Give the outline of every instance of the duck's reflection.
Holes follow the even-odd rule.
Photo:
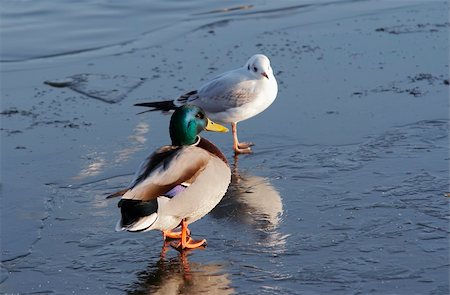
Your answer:
[[[226,273],[223,273],[222,265],[216,264],[211,264],[189,263],[188,259],[189,251],[184,251],[173,257],[167,260],[165,256],[167,245],[163,249],[159,261],[155,264],[149,265],[148,269],[138,274],[138,281],[132,285],[130,289],[127,293],[131,295],[142,294],[162,294],[166,295],[175,294],[215,294],[219,295],[234,294],[234,289],[230,287],[231,281]]]
[[[276,231],[280,223],[283,212],[283,208],[281,196],[274,186],[269,182],[267,178],[239,172],[237,165],[237,157],[235,157],[232,169],[232,181],[225,196],[219,204],[210,214],[216,218],[224,218],[238,223],[247,225],[261,233],[263,238],[270,244],[272,239],[274,243],[280,242],[280,235]]]

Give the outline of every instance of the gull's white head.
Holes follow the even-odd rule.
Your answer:
[[[273,77],[273,73],[272,69],[270,65],[270,61],[268,57],[262,54],[257,54],[255,55],[254,55],[249,59],[245,65],[245,68],[257,78],[260,79],[270,79]]]

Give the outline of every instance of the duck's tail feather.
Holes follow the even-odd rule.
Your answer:
[[[124,189],[117,191],[113,193],[110,193],[107,197],[106,195],[106,199],[110,199],[116,197],[123,196],[129,189],[130,188],[125,188],[127,189]]]
[[[143,231],[147,230],[157,219],[157,215],[158,205],[157,200],[148,201],[144,201],[127,199],[121,199],[118,204],[121,209],[121,218],[115,227],[117,231],[125,230],[134,232]]]
[[[152,102],[138,103],[134,104],[136,106],[140,106],[152,108],[149,110],[147,110],[143,112],[140,113],[142,113],[154,111],[159,111],[168,112],[177,108],[173,100],[169,100],[165,101],[160,101]]]

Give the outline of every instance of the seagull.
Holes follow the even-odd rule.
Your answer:
[[[138,103],[134,106],[141,106],[153,108],[147,111],[170,111],[175,109],[180,106],[187,104],[199,106],[205,111],[207,116],[213,120],[226,124],[231,124],[233,139],[233,147],[235,154],[247,154],[252,152],[251,147],[255,144],[248,142],[239,142],[237,134],[237,123],[250,118],[260,113],[270,106],[276,98],[278,91],[278,85],[272,70],[269,58],[262,54],[255,54],[242,67],[220,74],[197,89],[186,93],[173,100]]]

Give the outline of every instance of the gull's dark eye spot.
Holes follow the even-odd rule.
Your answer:
[[[247,68],[248,68],[249,71],[250,69],[250,65],[249,64]]]
[[[253,71],[256,72],[257,72],[258,68],[257,70],[257,67],[253,67]]]
[[[197,113],[195,117],[200,119],[204,119],[204,117],[205,117],[203,113],[199,112],[200,113]]]

